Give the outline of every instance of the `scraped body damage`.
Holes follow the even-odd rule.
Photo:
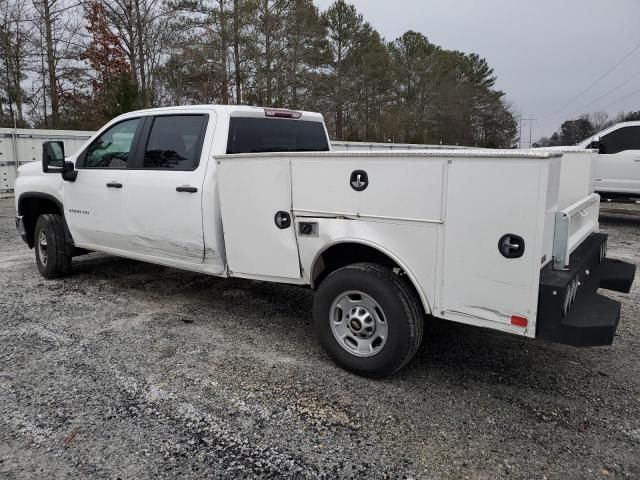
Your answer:
[[[143,254],[147,254],[161,257],[172,258],[179,261],[183,261],[193,263],[199,263],[203,261],[204,252],[201,243],[184,241],[181,241],[174,236],[166,235],[141,235],[133,234],[129,236],[133,250]]]

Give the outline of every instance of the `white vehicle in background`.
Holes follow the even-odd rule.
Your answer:
[[[42,164],[23,165],[15,185],[18,232],[34,251],[39,272],[48,279],[71,273],[72,256],[91,250],[212,275],[294,284],[316,290],[312,316],[320,343],[336,362],[359,375],[380,376],[394,373],[411,359],[421,343],[424,322],[431,316],[518,335],[580,346],[611,345],[620,318],[620,303],[598,293],[599,288],[628,292],[634,279],[635,265],[606,258],[606,235],[598,232],[599,196],[589,192],[590,162],[571,161],[563,176],[563,152],[473,149],[332,151],[321,114],[252,107],[202,105],[145,110],[124,114],[104,126],[75,154],[65,160],[63,142],[44,142]]]
[[[584,148],[591,148],[597,150],[593,163],[592,174],[594,190],[604,196],[617,197],[640,197],[640,121],[630,121],[616,124],[583,141],[577,147]]]

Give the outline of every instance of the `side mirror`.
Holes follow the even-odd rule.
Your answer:
[[[594,149],[600,151],[602,146],[600,141],[600,137],[596,136],[597,137],[593,137],[589,145],[588,146],[589,149]]]
[[[63,173],[65,158],[64,151],[64,143],[61,141],[48,141],[43,143],[42,158],[42,168],[44,173]]]
[[[77,179],[78,173],[73,162],[68,161],[64,161],[62,169],[62,178],[67,181],[73,182]]]

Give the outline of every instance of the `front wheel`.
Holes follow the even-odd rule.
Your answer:
[[[377,264],[361,263],[347,266],[333,272],[321,283],[314,300],[314,322],[319,340],[326,351],[338,364],[355,373],[372,377],[380,377],[392,374],[404,366],[415,354],[421,342],[424,318],[419,300],[407,283],[390,269]]]
[[[69,274],[71,269],[71,260],[72,256],[69,248],[66,244],[65,239],[64,220],[62,216],[54,214],[44,214],[37,218],[34,234],[34,244],[36,257],[36,261],[40,274],[47,279],[55,278]]]

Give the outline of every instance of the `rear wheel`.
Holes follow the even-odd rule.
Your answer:
[[[421,343],[424,318],[419,300],[405,280],[386,267],[377,264],[361,263],[344,267],[333,272],[322,282],[316,294],[314,302],[314,321],[318,337],[325,350],[338,364],[355,373],[373,377],[379,377],[391,374],[403,367],[413,356]]]
[[[34,237],[36,261],[40,274],[47,279],[55,278],[69,274],[71,270],[71,249],[66,244],[65,239],[64,220],[61,215],[51,214],[44,214],[39,217],[35,225]]]

